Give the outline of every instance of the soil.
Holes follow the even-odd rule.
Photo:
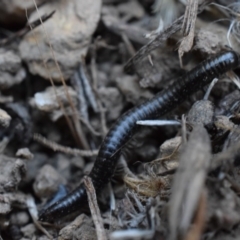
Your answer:
[[[0,7],[0,228],[0,239],[16,240],[45,239],[76,240],[115,239],[137,239],[204,240],[239,239],[240,229],[240,114],[239,69],[229,72],[205,88],[198,91],[177,108],[159,120],[166,120],[161,126],[141,126],[131,140],[125,145],[116,170],[110,184],[96,198],[91,179],[85,177],[91,171],[101,143],[110,128],[125,111],[149,99],[202,61],[218,53],[232,49],[240,53],[239,28],[239,5],[238,1],[212,0],[187,1],[135,0],[51,0],[47,1],[41,0],[2,0]],[[88,187],[90,212],[78,212],[50,223],[38,221],[39,212],[77,187],[83,181]],[[177,120],[174,125],[168,125],[170,120]]]

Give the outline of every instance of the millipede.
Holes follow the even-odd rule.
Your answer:
[[[99,152],[92,170],[90,173],[91,178],[97,193],[108,183],[113,176],[122,147],[124,146],[136,131],[137,127],[137,121],[142,120],[154,119],[171,111],[188,98],[188,97],[208,84],[215,78],[219,77],[228,71],[236,68],[239,66],[240,60],[239,55],[233,51],[225,51],[214,56],[210,59],[204,61],[188,72],[184,75],[180,77],[164,90],[156,94],[156,96],[140,105],[133,108],[128,111],[119,118],[116,123],[112,126],[101,144]],[[42,221],[50,221],[65,216],[86,206],[87,202],[87,196],[85,188],[82,183],[80,186],[71,193],[49,207],[41,213],[39,219]]]

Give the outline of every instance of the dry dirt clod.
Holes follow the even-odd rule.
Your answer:
[[[13,85],[18,84],[23,81],[23,80],[26,76],[26,72],[24,68],[22,66],[22,61],[21,59],[15,51],[9,50],[0,49],[0,88],[1,90],[12,87]]]
[[[54,94],[55,94],[55,91],[53,87],[49,87],[43,92],[41,92],[35,93],[34,97],[31,101],[32,106],[36,106],[39,110],[51,113],[55,110],[58,110],[60,107],[58,103]],[[65,94],[65,90],[63,86],[59,87],[55,87],[57,95],[61,100],[64,105],[69,105],[67,97]],[[70,87],[68,87],[68,91],[70,95],[72,100],[75,104],[76,106],[77,102],[76,97],[76,92]]]
[[[21,148],[23,149],[19,149],[16,154],[16,158],[17,157],[23,158],[29,160],[33,159],[34,155],[30,152],[28,148]]]
[[[42,198],[48,198],[52,196],[58,190],[59,184],[63,184],[65,183],[65,179],[62,178],[51,165],[44,165],[40,170],[38,175],[37,175],[33,186],[35,191],[36,195]]]
[[[3,217],[10,213],[13,209],[26,209],[26,197],[24,194],[20,193],[3,193],[5,194],[0,194],[0,202],[1,216]]]
[[[117,88],[110,87],[106,88],[102,88],[99,88],[98,92],[106,109],[109,109],[108,114],[108,118],[111,122],[111,120],[116,120],[120,114],[123,109],[123,103],[122,105],[123,100],[123,97]]]
[[[97,238],[95,230],[92,225],[92,222],[86,215],[82,214],[80,216],[75,219],[75,220],[65,227],[61,229],[61,230],[59,233],[59,240],[72,240],[74,237],[74,239],[91,240],[96,240]]]
[[[32,239],[35,235],[37,230],[34,224],[31,223],[21,228],[21,232],[23,233],[23,237],[25,237],[22,239]]]
[[[26,169],[26,163],[23,161],[19,159],[12,158],[2,155],[0,155],[0,191],[2,192],[6,192],[11,191],[16,189],[21,180],[25,177]]]
[[[179,61],[176,57],[176,54],[171,51],[170,52],[166,45],[163,49],[154,51],[140,62],[136,64],[136,72],[141,79],[139,83],[142,88],[150,88],[148,87],[159,89],[164,88],[166,84],[167,84],[172,80],[176,78],[180,75],[182,74],[182,70],[181,70],[179,65]],[[149,60],[149,56],[151,56],[151,63]]]
[[[209,29],[201,29],[195,33],[194,44],[193,50],[199,51],[205,56],[215,54],[224,49],[224,45],[227,44],[226,34],[226,30],[224,29],[214,27],[214,25],[209,27],[211,27],[210,31]],[[218,30],[217,31],[217,32],[214,31]]]
[[[3,195],[1,195],[0,198],[0,214],[4,215],[8,214],[11,210],[11,205],[9,199],[7,198]]]
[[[200,124],[207,125],[213,122],[214,114],[214,106],[212,102],[208,100],[202,100],[194,103],[194,104],[188,113],[188,122],[193,125]]]
[[[5,110],[1,109],[0,110],[0,125],[5,128],[6,127],[8,127],[12,118],[11,117]]]
[[[149,90],[141,89],[136,80],[136,77],[130,76],[123,76],[125,77],[117,78],[116,80],[119,88],[124,95],[127,101],[133,103],[133,104],[137,104],[142,101],[148,99],[152,97],[153,95]]]
[[[10,222],[15,225],[22,226],[26,225],[29,221],[30,219],[28,214],[24,211],[20,211],[20,212],[15,213],[11,215]]]
[[[55,65],[52,52],[49,49],[49,43],[52,46],[56,60],[60,66],[63,74],[64,79],[69,79],[81,61],[81,55],[85,56],[91,39],[92,33],[94,32],[100,17],[101,4],[101,0],[92,0],[88,1],[80,0],[71,0],[67,1],[61,0],[59,1],[49,1],[40,8],[39,11],[31,15],[30,21],[47,12],[56,11],[56,12],[52,18],[44,24],[44,27],[37,28],[31,33],[25,36],[20,45],[19,48],[21,56],[26,62],[32,74],[37,74],[46,79],[49,78],[47,69],[42,64],[42,56],[47,60],[47,64],[53,79],[60,82],[61,76]],[[38,47],[36,47],[36,40],[38,43]],[[45,32],[47,33],[48,37],[46,38]]]

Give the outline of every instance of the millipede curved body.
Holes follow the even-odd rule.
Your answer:
[[[142,104],[131,109],[121,116],[117,121],[110,129],[102,143],[93,168],[90,174],[96,191],[99,192],[110,180],[114,173],[120,151],[127,141],[129,140],[136,130],[137,126],[136,122],[139,120],[143,120],[152,119],[163,115],[172,110],[185,100],[191,95],[211,82],[213,79],[218,77],[230,70],[234,69],[239,66],[240,59],[238,54],[233,51],[228,51],[217,55],[210,59],[206,60],[198,65],[193,69],[175,81],[164,90],[151,99]],[[82,183],[77,189],[62,199],[45,210],[40,216],[40,220],[50,221],[63,216],[80,209],[84,206],[86,206],[87,200],[86,191]]]

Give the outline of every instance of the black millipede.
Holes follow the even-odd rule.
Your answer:
[[[175,81],[164,90],[151,99],[142,104],[131,109],[121,116],[117,121],[110,129],[102,143],[99,152],[92,170],[90,173],[96,192],[99,192],[110,180],[114,173],[120,151],[123,146],[129,140],[136,130],[137,126],[136,122],[139,120],[146,120],[156,118],[172,110],[194,93],[208,84],[215,78],[217,78],[228,71],[234,69],[239,66],[240,60],[239,55],[233,51],[228,51],[219,54],[210,59],[204,61]],[[81,184],[77,189],[45,210],[40,216],[39,220],[50,221],[65,216],[86,206],[87,198],[85,187]]]

